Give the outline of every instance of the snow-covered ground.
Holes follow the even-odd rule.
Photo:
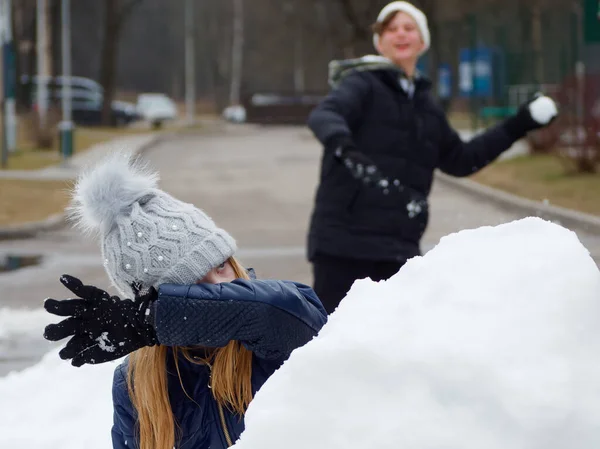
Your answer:
[[[40,335],[45,325],[53,321],[51,316],[42,308],[36,310],[20,309],[0,309],[0,339],[5,339],[34,334]]]
[[[235,447],[242,449],[308,448],[515,449],[598,449],[600,444],[600,271],[573,232],[534,217],[507,224],[464,231],[446,237],[423,257],[412,259],[390,280],[378,283],[367,280],[358,280],[317,338],[293,353],[289,361],[269,379],[250,406],[246,419],[247,429]],[[0,379],[0,447],[15,449],[109,448],[112,414],[110,386],[115,363],[75,368],[59,359],[54,349],[37,365]],[[24,315],[18,320],[30,320],[31,329],[39,332],[50,319]],[[0,314],[0,335],[11,332],[6,323],[18,316],[6,310]]]

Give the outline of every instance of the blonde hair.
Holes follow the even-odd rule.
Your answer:
[[[140,449],[172,449],[178,436],[178,425],[172,412],[168,393],[167,370],[167,358],[168,350],[166,346],[158,346],[141,348],[130,355],[127,382],[129,394],[137,414],[137,421]],[[206,363],[211,370],[210,389],[219,406],[227,408],[233,412],[243,416],[252,398],[251,376],[252,372],[252,353],[237,341],[231,341],[224,347],[216,349],[209,358],[198,361],[190,355],[190,348],[172,347],[177,372],[181,385],[189,399],[194,401],[185,391],[179,370],[178,357],[180,353],[191,363]],[[247,272],[235,258],[229,259],[237,278],[249,279]]]

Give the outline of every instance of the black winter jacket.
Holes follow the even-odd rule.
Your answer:
[[[400,87],[398,71],[387,69],[351,72],[311,113],[307,124],[324,147],[321,164],[320,183],[317,190],[308,239],[308,257],[311,261],[317,253],[349,258],[403,262],[420,253],[420,240],[428,224],[428,207],[415,208],[414,204],[426,204],[436,167],[453,176],[467,176],[486,166],[522,136],[510,132],[511,127],[499,125],[465,143],[449,124],[442,109],[433,99],[430,92],[431,83],[424,77],[417,78],[412,98]],[[367,186],[356,180],[335,156],[333,151],[351,140],[358,149],[372,159],[385,176],[398,180],[409,188],[402,193],[383,194],[381,189]]]

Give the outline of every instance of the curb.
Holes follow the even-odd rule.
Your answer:
[[[551,205],[517,196],[476,182],[465,178],[456,178],[446,174],[437,171],[435,175],[436,179],[446,184],[456,188],[464,192],[485,200],[493,202],[506,210],[528,216],[536,216],[569,228],[577,228],[595,234],[600,234],[600,216],[585,213],[561,207]]]
[[[28,222],[20,224],[0,227],[0,240],[8,240],[34,238],[40,233],[59,229],[67,225],[67,215],[63,212],[52,215],[41,221]],[[134,151],[135,156],[140,155],[154,146],[168,139],[173,137],[173,133],[168,133],[158,135],[154,138],[142,145]]]

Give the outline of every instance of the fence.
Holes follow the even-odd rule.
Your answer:
[[[243,105],[246,111],[246,121],[250,123],[261,124],[274,124],[305,125],[309,114],[325,95],[324,93],[305,93],[300,95],[288,92],[271,92],[267,93],[254,93],[244,96]]]
[[[583,56],[581,12],[570,2],[556,2],[552,7],[536,10],[527,1],[515,6],[509,1],[485,6],[463,18],[438,24],[435,61],[425,61],[424,65],[437,67],[438,93],[452,99],[456,103],[475,112],[479,112],[484,108],[515,108],[538,90],[543,90],[549,94],[556,94],[565,78],[574,73],[576,64]]]

